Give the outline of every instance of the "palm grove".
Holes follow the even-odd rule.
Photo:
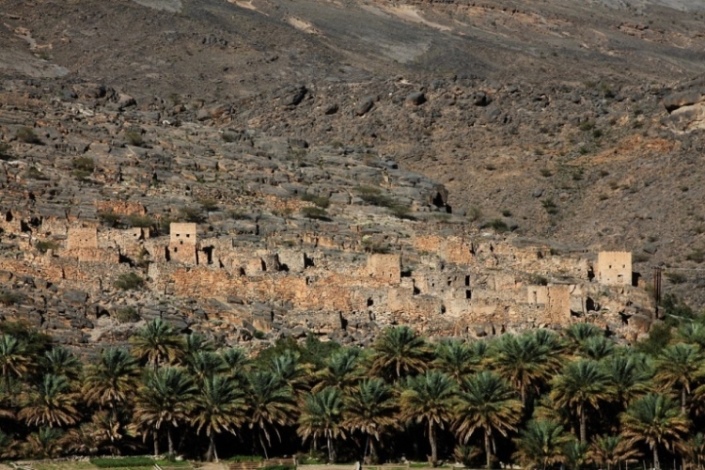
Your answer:
[[[637,461],[655,468],[687,465],[700,468],[705,454],[705,437],[699,431],[705,410],[705,326],[697,321],[657,329],[648,342],[629,346],[619,345],[592,324],[578,323],[559,333],[541,329],[484,340],[429,340],[406,326],[383,330],[372,347],[363,349],[308,339],[302,343],[282,339],[253,358],[237,347],[219,347],[199,334],[178,335],[168,324],[156,318],[131,339],[129,347],[104,349],[83,364],[76,356],[39,333],[17,325],[4,324],[0,343],[1,403],[0,410],[0,458],[106,454],[164,453],[209,459],[244,454],[266,457],[299,454],[318,455],[329,461],[394,461],[405,457],[438,463],[446,459],[490,467],[513,463],[532,468],[622,467]]]

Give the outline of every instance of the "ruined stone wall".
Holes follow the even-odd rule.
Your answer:
[[[447,237],[443,237],[436,235],[425,235],[412,238],[412,245],[416,251],[431,253],[435,254],[447,262],[459,264],[471,264],[474,258],[472,242],[456,236]]]
[[[399,254],[371,254],[367,259],[367,272],[369,276],[376,281],[392,284],[399,284],[401,277],[401,259]]]
[[[0,230],[6,233],[19,234],[22,230],[22,219],[21,215],[19,211],[13,209],[5,208],[0,207]]]
[[[138,202],[126,201],[95,201],[96,213],[110,213],[127,216],[132,215],[145,215],[147,211],[144,205]]]
[[[49,217],[44,217],[40,228],[38,232],[45,236],[67,236],[69,230],[70,224],[65,217]]]
[[[74,227],[69,227],[66,243],[66,250],[70,250],[93,249],[98,248],[98,234],[97,227]]]
[[[632,281],[632,256],[631,252],[599,252],[595,269],[596,278],[599,283],[606,285],[631,285]]]

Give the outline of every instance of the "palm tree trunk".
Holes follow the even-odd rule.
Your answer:
[[[154,456],[156,457],[160,456],[159,455],[158,434],[156,428],[153,433],[153,440],[154,452]]]
[[[520,386],[520,393],[521,401],[523,406],[526,407],[526,387],[524,383],[522,382]]]
[[[682,387],[681,396],[681,413],[686,416],[686,408],[687,392],[685,387],[686,386]]]
[[[660,470],[660,466],[658,458],[658,452],[657,447],[655,444],[651,447],[653,447],[653,456],[654,468],[658,470],[659,468]]]
[[[207,460],[212,461],[210,460],[214,460],[217,464],[218,458],[216,446],[214,437],[214,433],[211,433],[209,437],[209,446]]]
[[[484,438],[485,442],[486,460],[486,466],[487,470],[491,470],[492,454],[489,430],[485,428],[485,434]]]
[[[584,407],[580,407],[579,411],[580,429],[580,443],[585,443],[586,441],[586,417],[584,409]]]
[[[370,434],[367,434],[366,437],[365,445],[363,453],[363,457],[362,461],[363,463],[367,461],[366,460],[368,456],[368,452],[370,444]]]
[[[264,440],[262,436],[262,432],[260,432],[259,435],[259,441],[264,453],[265,460],[268,460],[268,455],[266,446]]]
[[[168,426],[167,428],[168,446],[168,450],[169,456],[173,456],[174,454],[174,449],[172,437],[171,432],[171,430]]]
[[[437,462],[437,445],[435,435],[435,429],[433,421],[429,419],[429,441],[431,449],[431,465],[436,468]]]
[[[328,454],[330,463],[334,463],[335,461],[335,452],[333,446],[333,442],[331,437],[328,433],[327,438]]]

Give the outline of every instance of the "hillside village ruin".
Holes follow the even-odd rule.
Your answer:
[[[639,311],[634,305],[649,305],[649,299],[632,270],[631,252],[599,252],[593,259],[589,253],[557,255],[547,246],[520,243],[516,240],[498,240],[478,234],[471,236],[416,235],[399,246],[399,252],[373,253],[353,243],[344,243],[322,233],[302,235],[298,247],[270,242],[275,248],[258,247],[237,236],[207,236],[196,223],[171,223],[168,236],[151,237],[148,228],[114,229],[79,220],[43,220],[30,237],[26,235],[27,220],[7,209],[0,225],[4,233],[22,237],[28,247],[47,234],[63,241],[45,254],[12,259],[0,258],[0,270],[18,276],[30,277],[96,296],[109,290],[118,277],[132,270],[138,260],[148,260],[146,274],[150,290],[205,305],[213,301],[205,319],[216,320],[225,331],[244,324],[260,332],[270,332],[281,316],[287,324],[304,326],[306,331],[336,337],[335,331],[355,331],[372,322],[379,324],[409,323],[432,335],[484,336],[530,327],[563,327],[575,321],[591,321],[633,339],[644,332],[650,318],[648,311]],[[126,214],[147,212],[144,207],[98,202],[99,209]],[[102,315],[110,317],[110,310],[84,310],[88,323]],[[249,313],[233,315],[229,303],[249,306]]]

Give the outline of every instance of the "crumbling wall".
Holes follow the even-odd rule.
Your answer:
[[[98,234],[97,227],[93,226],[94,227],[70,227],[67,234],[66,247],[67,250],[90,249],[98,248]]]
[[[147,211],[144,205],[138,202],[130,201],[95,201],[96,213],[110,213],[127,216],[132,215],[145,215]]]
[[[447,237],[443,237],[436,235],[424,235],[416,237],[412,240],[412,244],[416,251],[423,252],[434,253],[446,262],[458,264],[471,264],[474,259],[472,242],[456,236]]]
[[[596,278],[599,283],[606,285],[632,285],[632,256],[631,252],[599,252],[595,269]]]
[[[382,282],[390,284],[399,284],[401,279],[401,259],[399,254],[371,254],[367,259],[367,270],[368,276],[378,282]]]

